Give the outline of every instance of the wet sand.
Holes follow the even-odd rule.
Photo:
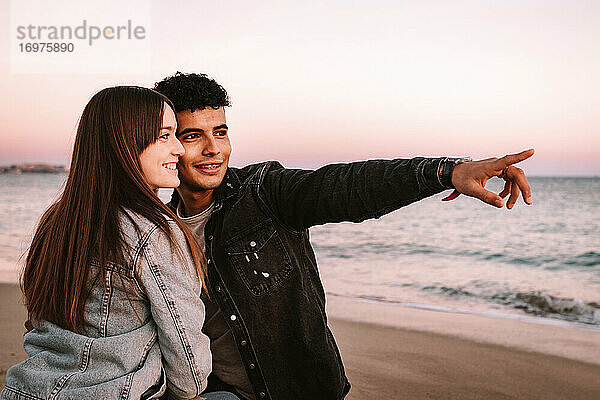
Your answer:
[[[518,321],[491,321],[492,327],[485,317],[459,315],[352,302],[331,298],[328,305],[331,327],[338,342],[352,388],[348,400],[374,399],[600,399],[600,357],[596,358],[596,352],[600,351],[600,333],[553,326],[538,326]],[[0,284],[0,387],[4,387],[4,379],[7,368],[25,357],[22,347],[23,324],[26,314],[20,302],[20,292],[16,285]],[[568,358],[531,351],[543,349],[547,353],[571,354],[580,350],[583,355]],[[505,330],[512,331],[511,339],[501,339],[507,335]],[[488,332],[500,331],[500,335],[492,336]],[[480,326],[480,332],[471,332],[476,326]],[[446,334],[434,333],[442,329]],[[499,344],[481,343],[486,341]]]
[[[590,399],[600,399],[600,366],[548,355],[511,349],[502,346],[478,343],[463,339],[436,334],[334,320],[331,325],[339,344],[348,377],[352,385],[348,400],[371,399]]]

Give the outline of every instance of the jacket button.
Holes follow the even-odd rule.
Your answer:
[[[218,293],[219,292],[221,291],[221,287],[220,286],[216,286],[215,289]]]
[[[260,392],[259,394],[260,398],[265,398],[266,396],[265,392]]]
[[[209,259],[207,259],[207,264],[210,264],[211,262],[211,260]]]
[[[253,370],[255,369],[255,364],[251,363],[249,366],[250,369]]]
[[[209,235],[208,240],[211,241],[213,240],[213,235]]]
[[[242,345],[240,346],[246,346],[247,344],[248,343],[244,340],[242,340],[240,344]]]
[[[255,247],[256,246],[256,242],[255,241],[251,241],[250,244],[251,247]]]
[[[231,315],[230,317],[231,321],[235,321],[237,319],[236,315]]]

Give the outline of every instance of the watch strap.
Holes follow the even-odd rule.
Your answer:
[[[440,182],[446,187],[452,189],[456,189],[452,183],[452,173],[456,165],[463,163],[472,161],[471,157],[448,157],[442,161],[441,171],[440,176]]]

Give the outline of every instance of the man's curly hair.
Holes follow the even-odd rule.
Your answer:
[[[175,107],[175,112],[189,110],[193,112],[197,109],[202,110],[209,107],[216,109],[220,107],[226,107],[231,105],[226,90],[213,79],[204,74],[186,74],[178,71],[174,75],[170,76],[155,84],[154,90],[164,95],[171,100]]]

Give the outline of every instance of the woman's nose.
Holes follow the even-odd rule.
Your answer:
[[[174,148],[172,153],[175,155],[179,156],[183,156],[185,153],[185,149],[181,142],[176,138],[175,139]]]

